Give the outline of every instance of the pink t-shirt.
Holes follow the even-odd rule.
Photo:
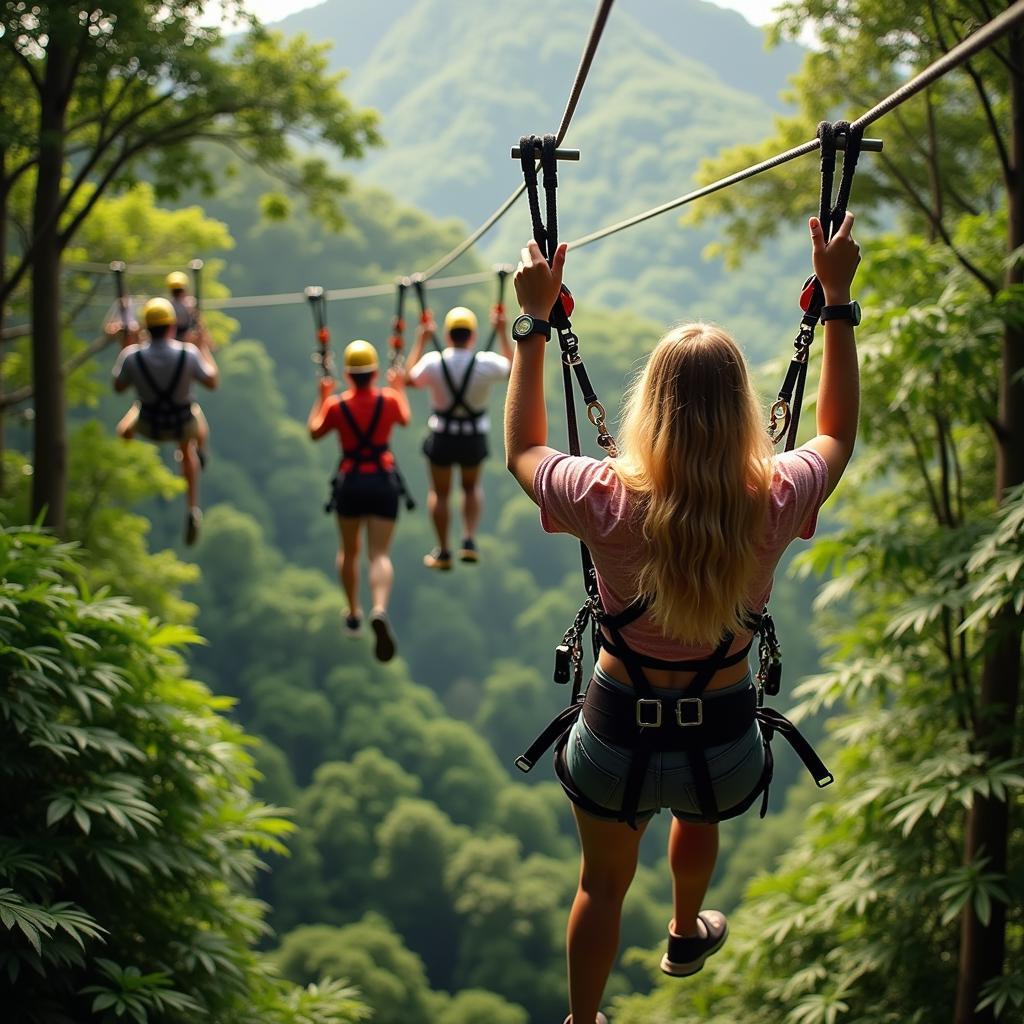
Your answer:
[[[570,533],[586,543],[597,569],[599,593],[605,610],[611,614],[621,611],[636,599],[636,583],[640,566],[640,551],[629,492],[608,462],[556,453],[542,460],[533,479],[543,529],[549,533]],[[812,449],[802,448],[774,457],[767,527],[758,551],[758,561],[748,589],[750,609],[759,612],[770,595],[775,567],[789,543],[797,537],[809,539],[815,531],[817,513],[825,497],[828,473],[824,460]],[[624,639],[638,653],[664,660],[695,660],[710,655],[712,647],[689,647],[663,635],[647,614],[621,630]],[[731,651],[739,651],[750,639],[750,633],[737,636]]]

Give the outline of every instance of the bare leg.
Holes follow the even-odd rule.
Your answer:
[[[369,562],[369,581],[373,612],[386,612],[394,580],[394,572],[389,549],[396,521],[371,515],[367,520],[367,531]]]
[[[617,957],[622,904],[635,872],[640,841],[646,825],[634,830],[624,823],[604,821],[590,816],[573,806],[582,848],[579,886],[570,914],[567,930],[567,947],[569,1002],[573,1021],[582,1024],[596,1020],[605,985]]]
[[[463,536],[469,538],[475,538],[482,510],[483,494],[480,479],[483,463],[473,467],[461,467],[461,480],[463,492]]]
[[[672,929],[675,934],[683,936],[695,936],[699,934],[697,915],[701,909],[715,866],[719,845],[718,824],[703,824],[683,822],[673,817],[668,846],[668,857],[673,876],[674,918]]]
[[[118,423],[116,429],[117,436],[126,440],[130,440],[134,438],[139,416],[139,406],[136,401],[130,408]]]
[[[179,446],[179,459],[187,488],[187,502],[189,510],[198,507],[198,479],[200,467],[196,449],[195,441],[191,439],[185,439]]]
[[[337,554],[336,564],[340,582],[348,600],[350,616],[361,616],[361,609],[359,604],[358,563],[360,546],[359,535],[360,519],[355,517],[339,517],[338,522],[341,545]]]
[[[440,466],[429,462],[431,485],[428,497],[428,508],[431,515],[440,548],[445,551],[449,550],[448,538],[449,534],[449,512],[448,508],[452,471],[451,466]]]
[[[192,410],[196,425],[196,431],[195,438],[198,453],[205,453],[209,437],[209,428],[208,423],[201,409],[197,403],[193,403]]]

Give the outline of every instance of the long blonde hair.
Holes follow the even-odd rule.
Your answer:
[[[634,498],[647,553],[638,579],[638,594],[650,595],[652,618],[667,637],[695,644],[716,644],[726,632],[741,632],[748,609],[745,605],[757,545],[764,529],[772,471],[772,446],[763,423],[763,413],[740,350],[726,332],[710,324],[694,323],[674,328],[662,338],[626,394],[619,437],[619,457],[612,461],[615,471]]]

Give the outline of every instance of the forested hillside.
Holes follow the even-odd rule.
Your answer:
[[[333,0],[283,20],[281,29],[335,42],[336,66],[348,69],[351,95],[380,111],[387,145],[369,158],[363,177],[421,208],[475,227],[515,188],[520,174],[508,151],[523,133],[555,131],[592,11],[588,0],[560,2],[556,18],[544,4],[528,4],[515,9],[465,0],[423,0],[373,9],[355,0]],[[800,49],[788,43],[766,52],[763,34],[735,14],[699,0],[646,0],[617,8],[566,144],[580,148],[582,161],[562,168],[561,237],[572,238],[690,190],[699,161],[734,143],[759,139],[769,130],[786,80],[799,66]],[[681,228],[670,218],[579,253],[572,279],[598,305],[632,310],[661,322],[700,317],[725,319],[757,338],[758,354],[770,350],[763,328],[789,318],[803,270],[803,245],[789,232],[780,232],[772,254],[747,263],[742,288],[720,264],[704,262],[703,249],[717,240],[716,226]],[[492,260],[507,261],[517,255],[527,221],[524,204],[485,239],[482,249]],[[789,171],[785,188],[805,186],[809,212],[813,209],[816,184],[812,158]],[[422,269],[444,250],[437,248],[407,270]]]
[[[339,454],[334,437],[311,443],[304,421],[317,390],[314,326],[302,288],[389,283],[446,253],[518,183],[507,149],[522,132],[554,130],[593,10],[589,0],[498,6],[459,0],[330,1],[284,20],[282,39],[255,29],[225,42],[199,0],[125,0],[114,19],[85,4],[6,5],[0,43],[5,118],[0,134],[0,776],[0,1004],[18,1024],[185,1024],[548,1024],[566,1016],[565,921],[579,876],[575,826],[547,761],[524,777],[512,761],[567,696],[551,679],[553,649],[582,599],[578,544],[541,533],[537,510],[503,468],[500,415],[494,415],[479,563],[432,574],[421,559],[434,542],[425,510],[424,393],[411,393],[415,421],[392,444],[419,508],[401,514],[394,543],[396,660],[380,665],[366,636],[346,637],[336,569],[337,525],[323,507]],[[645,834],[603,1005],[613,1024],[1008,1024],[1024,1010],[1024,846],[1019,683],[1024,622],[1024,141],[1012,112],[1024,109],[1024,28],[878,123],[887,150],[863,156],[852,203],[865,259],[859,276],[862,415],[858,454],[817,529],[779,568],[772,603],[786,659],[782,708],[817,742],[837,784],[819,793],[780,742],[769,817],[727,821],[707,905],[730,914],[730,940],[696,979],[664,978],[657,969],[672,905],[664,813]],[[623,0],[614,11],[568,141],[584,158],[560,169],[561,237],[589,230],[811,137],[819,117],[857,113],[981,24],[972,0],[931,6],[876,0],[791,0],[782,13],[785,35],[813,28],[823,48],[763,51],[760,31],[700,0]],[[797,290],[807,270],[806,216],[817,208],[817,161],[811,156],[702,203],[699,223],[668,216],[568,257],[582,355],[609,411],[668,322],[703,315],[734,330],[771,399],[792,349]],[[139,302],[197,254],[204,258],[203,299],[251,298],[205,314],[223,379],[200,396],[211,430],[199,543],[182,546],[182,485],[171,450],[113,436],[128,396],[110,394],[109,369],[121,337],[103,330],[114,296],[107,262],[124,258],[128,287]],[[358,336],[386,351],[392,296],[329,302],[333,355]],[[493,259],[514,259],[530,228],[524,201],[454,271],[487,271]],[[459,302],[485,314],[494,283],[427,291],[436,314]],[[546,378],[552,444],[565,443],[559,364],[551,346]],[[60,64],[69,37],[82,59]],[[56,66],[71,84],[51,89]],[[583,419],[584,450],[598,451]]]

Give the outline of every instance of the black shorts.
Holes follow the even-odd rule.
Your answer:
[[[400,491],[398,481],[393,473],[379,473],[365,474],[353,473],[336,477],[333,486],[333,509],[339,517],[353,518],[371,516],[392,520],[397,519]]]
[[[487,437],[485,434],[458,434],[431,432],[424,442],[422,449],[429,461],[436,465],[447,467],[457,465],[467,468],[476,467],[486,459],[489,453]]]

